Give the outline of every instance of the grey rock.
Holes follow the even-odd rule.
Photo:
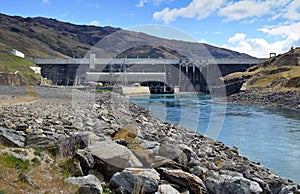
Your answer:
[[[24,124],[17,124],[16,127],[16,131],[25,131],[28,127],[28,125]]]
[[[181,188],[180,193],[181,194],[190,194],[190,191],[186,188]]]
[[[34,120],[37,124],[42,124],[43,123],[43,119],[42,118],[38,118]]]
[[[83,149],[89,146],[90,146],[90,133],[88,132],[82,132],[80,133],[72,134],[70,138],[73,139],[73,140],[76,144],[80,146],[80,149]]]
[[[235,192],[243,194],[254,193],[252,194],[257,194],[263,192],[262,188],[260,186],[257,182],[244,178],[242,174],[241,173],[225,170],[221,170],[221,174],[217,173],[209,173],[206,179],[205,180],[205,184],[209,192],[219,194],[227,194]]]
[[[25,142],[25,138],[17,132],[16,131],[4,128],[0,128],[0,144],[2,144],[6,146],[12,146],[23,147]]]
[[[161,175],[171,182],[178,184],[184,187],[189,188],[190,192],[196,194],[202,194],[208,193],[205,185],[202,180],[198,177],[194,175],[184,171],[177,169],[178,170],[163,168],[159,168],[158,170]]]
[[[159,185],[158,192],[155,193],[158,194],[180,194],[179,191],[178,192],[175,188],[170,185],[166,184],[161,184],[163,185]]]
[[[118,172],[113,175],[109,183],[110,186],[114,189],[119,189],[117,188],[123,187],[125,191],[126,191],[130,193],[153,193],[157,191],[158,189],[158,184],[157,175],[159,179],[159,174],[153,169],[126,169],[121,172]]]
[[[92,184],[83,184],[85,185],[81,185],[76,193],[77,194],[102,194],[96,186]]]
[[[88,174],[91,174],[97,177],[97,178],[100,182],[104,182],[105,180],[105,179],[104,175],[100,172],[93,169],[90,169],[88,172]]]
[[[94,159],[90,152],[87,151],[82,149],[78,149],[80,150],[77,150],[74,157],[78,159],[80,162],[81,168],[82,166],[83,171],[87,172],[94,167],[95,163]]]
[[[115,130],[111,129],[105,129],[104,132],[105,135],[110,136],[114,134],[115,132]]]
[[[142,164],[136,157],[132,152],[132,151],[125,147],[114,142],[102,141],[101,142],[97,142],[97,144],[94,144],[88,148],[89,152],[91,153],[95,160],[97,167],[101,169],[100,171],[104,173],[109,176],[110,176],[116,172],[126,168],[129,167],[142,167]]]
[[[171,159],[175,161],[184,166],[187,166],[188,163],[188,159],[186,154],[175,144],[166,142],[166,143],[160,145],[158,152],[158,155]]]
[[[282,188],[282,190],[277,194],[295,194],[297,191],[298,193],[297,189],[297,185],[289,185]]]
[[[282,189],[283,185],[282,181],[278,180],[274,180],[269,183],[270,190],[274,193],[279,193]]]
[[[100,184],[99,180],[93,175],[89,174],[89,175],[82,177],[72,177],[64,179],[65,182],[71,184],[78,185],[80,187],[79,190],[80,191],[91,191],[91,193],[95,193],[95,191],[98,191],[98,193],[102,194],[103,190],[101,185]],[[82,189],[80,188],[83,187]]]
[[[37,185],[29,176],[23,173],[20,173],[19,175],[19,179],[23,182],[31,186],[32,187],[36,187]]]
[[[158,154],[158,152],[160,144],[159,142],[154,141],[142,140],[144,141],[140,142],[140,145],[145,148],[150,150],[154,150],[153,151],[154,154]]]
[[[116,143],[120,145],[127,146],[128,142],[124,139],[119,139],[115,141]]]
[[[167,158],[160,156],[155,156],[154,159],[153,164],[152,162],[151,167],[156,169],[157,168],[162,167],[166,167],[176,169],[181,169],[185,167],[183,166],[168,158]]]
[[[56,134],[55,132],[51,131],[43,131],[43,135],[44,134],[47,136],[52,136]]]
[[[57,147],[57,141],[54,137],[50,136],[45,136],[34,134],[28,134],[26,137],[25,142],[25,146],[35,147],[44,148],[50,148]]]
[[[201,177],[209,170],[207,168],[200,166],[195,166],[192,171],[192,173],[199,177]]]

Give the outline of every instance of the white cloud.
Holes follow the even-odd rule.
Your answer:
[[[300,2],[299,0],[295,0],[290,4],[288,5],[285,12],[283,16],[288,19],[293,20],[300,20]]]
[[[263,32],[269,35],[270,36],[275,36],[280,37],[283,39],[285,39],[285,42],[284,49],[287,49],[300,40],[300,35],[299,31],[300,27],[300,22],[296,22],[288,25],[280,25],[271,27],[267,27],[259,29],[258,30]]]
[[[135,6],[140,7],[144,7],[145,4],[151,2],[153,5],[158,6],[162,4],[160,3],[167,2],[171,2],[174,0],[139,0],[138,4]]]
[[[41,1],[45,4],[50,4],[50,1],[48,0],[43,0]]]
[[[93,20],[93,21],[89,23],[89,25],[98,26],[100,25],[100,22],[96,20]]]
[[[257,30],[265,33],[268,37],[273,36],[278,40],[270,43],[266,39],[260,38],[248,38],[246,34],[241,33],[237,33],[233,36],[228,39],[228,44],[223,45],[221,46],[226,48],[240,52],[249,54],[256,57],[260,57],[264,58],[268,57],[270,52],[281,53],[287,52],[292,46],[299,46],[300,40],[300,35],[297,30],[300,29],[300,22],[287,25],[281,25],[269,27],[262,28]]]
[[[166,23],[170,23],[168,22],[173,21],[178,17],[189,18],[195,18],[199,20],[207,17],[219,8],[221,7],[224,2],[224,0],[213,0],[215,1],[207,0],[193,0],[190,4],[185,7],[181,8],[177,9],[179,8],[170,9],[167,7],[160,11],[153,14],[153,18],[156,20],[162,20]]]
[[[200,40],[198,40],[198,43],[206,43],[207,42],[204,38]]]
[[[245,37],[246,39],[247,35],[243,33],[236,33],[234,36],[229,38],[228,41],[230,43],[234,43],[239,42],[245,40]]]
[[[292,0],[288,1],[284,0],[268,0],[264,1],[254,0],[242,0],[244,1],[231,2],[229,3],[219,11],[219,15],[225,17],[228,21],[235,20],[240,20],[250,18],[257,18],[269,15],[271,20],[277,19],[281,17],[288,19],[295,20],[299,20],[300,18],[299,8],[300,8],[300,0]]]
[[[139,7],[144,7],[144,4],[148,2],[148,0],[140,0],[136,6]]]
[[[259,17],[269,12],[270,8],[268,5],[269,3],[266,1],[259,1],[259,2],[251,0],[245,0],[243,1],[239,1],[234,3],[230,3],[225,7],[220,10],[219,15],[224,16],[229,20],[237,20],[244,19],[250,17]]]
[[[245,53],[255,57],[262,58],[266,58],[268,57],[270,52],[282,53],[283,51],[281,50],[283,42],[278,41],[278,42],[273,43],[269,43],[265,40],[260,38],[247,38],[247,36],[242,36],[236,34],[236,35],[228,39],[228,44],[222,45],[222,47],[242,53]],[[235,37],[240,37],[240,40]],[[234,39],[236,41],[231,41]]]
[[[166,7],[160,11],[158,11],[153,14],[153,18],[157,20],[161,20],[167,23],[175,20],[179,17],[188,18],[195,18],[199,20],[207,17],[217,11],[219,16],[224,17],[225,21],[240,20],[246,20],[247,23],[254,23],[257,19],[266,16],[266,21],[274,20],[282,18],[292,20],[300,20],[300,0],[241,0],[237,1],[219,0],[189,0],[191,1],[186,7],[172,8]],[[140,0],[137,6],[139,7],[143,7],[145,3],[151,2],[155,5],[160,5],[162,2],[171,1],[173,0]]]

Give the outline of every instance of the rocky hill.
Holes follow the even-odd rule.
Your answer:
[[[270,58],[264,62],[256,66],[250,68],[245,72],[240,72],[234,73],[229,75],[224,78],[225,80],[240,79],[246,80],[247,89],[257,88],[270,91],[271,90],[275,91],[298,90],[300,89],[300,48],[295,48],[286,53]]]
[[[29,18],[25,18],[18,16],[11,16],[0,14],[0,50],[7,51],[14,48],[23,52],[27,57],[36,57],[40,58],[47,57],[82,57],[94,46],[98,44],[94,49],[99,53],[103,54],[108,57],[115,57],[122,54],[125,50],[127,56],[135,57],[139,55],[143,56],[172,58],[184,55],[190,57],[203,57],[212,56],[218,58],[252,58],[251,56],[226,49],[220,48],[205,44],[164,39],[152,36],[142,33],[123,30],[109,26],[101,27],[82,25],[77,25],[59,21],[55,19],[49,19],[41,17]],[[107,36],[112,35],[106,45],[98,42]],[[157,55],[157,51],[163,50],[162,54]],[[115,31],[119,33],[114,34]],[[149,45],[145,47],[142,45]],[[135,44],[138,42],[138,46]],[[133,47],[138,47],[137,49]]]
[[[300,110],[300,48],[295,48],[284,54],[273,57],[258,65],[250,68],[245,72],[237,72],[224,77],[228,94],[237,93],[227,97],[227,101],[250,104],[267,105],[285,107]],[[240,92],[240,88],[244,82],[243,92]]]

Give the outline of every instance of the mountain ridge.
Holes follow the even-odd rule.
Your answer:
[[[60,57],[64,58],[75,57],[82,57],[91,51],[102,54],[104,56],[115,57],[131,49],[136,53],[128,53],[129,55],[136,56],[143,52],[143,56],[157,56],[157,53],[151,53],[157,48],[167,51],[162,57],[177,57],[181,55],[188,57],[206,57],[227,58],[256,58],[249,55],[226,49],[217,47],[203,43],[189,42],[177,40],[164,39],[139,32],[129,31],[109,26],[102,27],[86,25],[78,25],[70,23],[42,17],[30,17],[24,18],[20,16],[10,16],[0,13],[0,52],[6,52],[14,48],[24,52],[26,56],[40,58],[55,58]],[[111,35],[112,39],[107,46],[109,47],[97,47],[97,44],[100,45]],[[152,45],[146,51],[144,46],[139,50],[132,48],[142,46],[141,44],[148,45]],[[161,46],[166,48],[162,49]],[[175,53],[180,53],[179,55]]]

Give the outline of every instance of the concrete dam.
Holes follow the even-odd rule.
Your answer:
[[[207,58],[189,59],[185,58],[179,59],[147,58],[115,58],[111,59],[105,58],[96,58],[95,54],[91,54],[89,58],[52,59],[33,59],[34,63],[41,67],[42,76],[52,80],[53,85],[65,85],[74,86],[94,82],[106,83],[108,85],[118,85],[129,86],[134,84],[138,84],[149,87],[151,93],[172,93],[176,90],[178,92],[202,92],[209,93],[212,87],[219,87],[221,77],[234,72],[243,71],[252,66],[261,63],[265,59],[219,59]]]

